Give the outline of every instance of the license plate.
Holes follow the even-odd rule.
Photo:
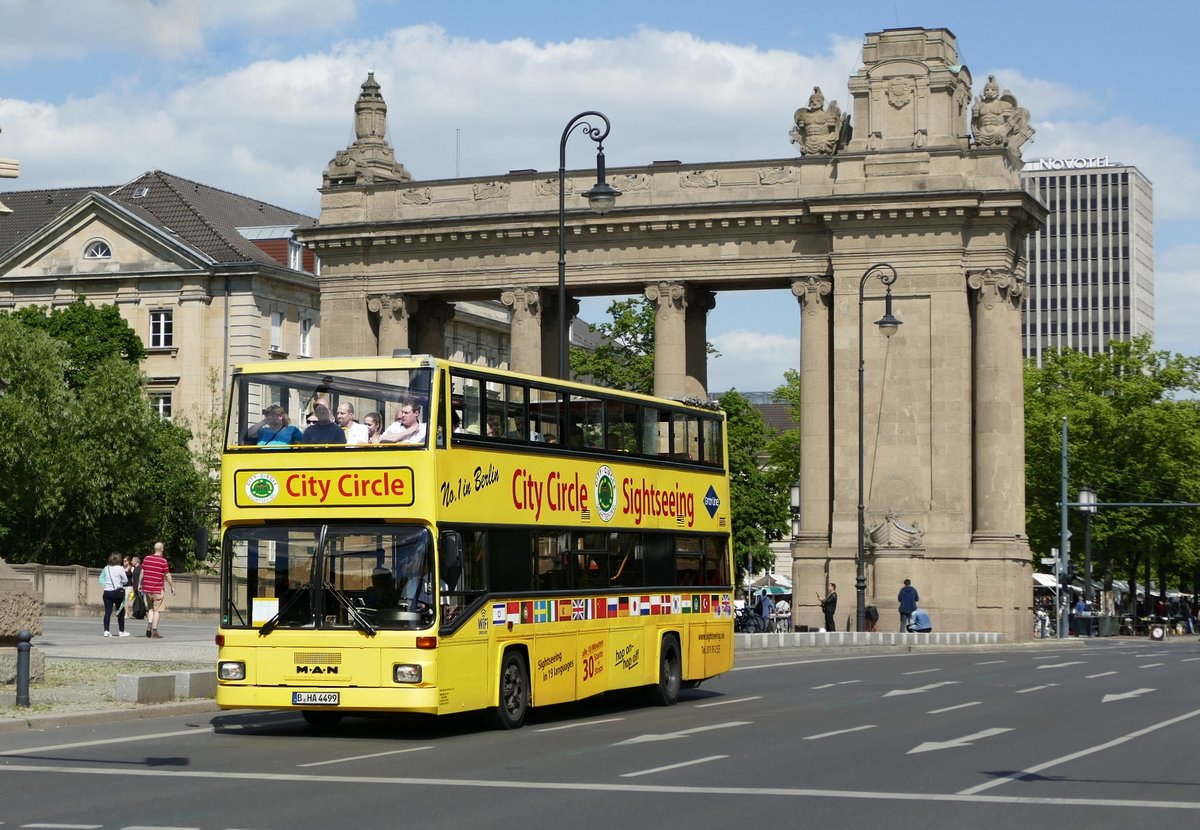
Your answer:
[[[339,692],[293,692],[293,705],[324,705],[335,706],[339,704]]]

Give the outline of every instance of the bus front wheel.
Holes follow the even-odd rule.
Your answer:
[[[528,669],[523,655],[515,649],[511,649],[504,654],[499,680],[499,704],[495,712],[497,725],[504,729],[516,729],[522,726],[529,705],[530,693]]]
[[[677,702],[682,684],[682,666],[678,642],[672,635],[663,638],[659,661],[659,677],[658,682],[647,687],[647,698],[653,705],[670,706]]]

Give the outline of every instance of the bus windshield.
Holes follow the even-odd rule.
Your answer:
[[[226,442],[229,449],[280,450],[303,445],[332,448],[423,447],[427,445],[431,368],[396,368],[392,369],[348,370],[335,373],[294,371],[248,374],[235,378]]]
[[[224,551],[227,605],[222,623],[231,627],[261,626],[266,635],[277,629],[299,628],[320,629],[355,628],[372,635],[376,629],[425,629],[433,624],[439,591],[434,579],[431,534],[425,527],[363,524],[295,524],[230,528],[226,535]]]

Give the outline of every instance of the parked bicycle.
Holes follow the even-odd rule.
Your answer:
[[[766,631],[766,626],[765,622],[761,616],[754,612],[743,608],[738,608],[735,613],[735,632],[740,633],[762,633]]]

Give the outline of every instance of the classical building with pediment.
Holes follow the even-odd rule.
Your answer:
[[[297,227],[314,222],[310,217],[156,170],[123,185],[4,192],[0,199],[11,211],[0,217],[0,310],[36,305],[62,308],[81,297],[94,304],[115,304],[148,349],[144,365],[151,404],[165,417],[185,416],[192,423],[220,409],[230,370],[239,363],[289,356],[315,356],[320,352],[319,300],[316,257],[297,243],[293,233]]]

